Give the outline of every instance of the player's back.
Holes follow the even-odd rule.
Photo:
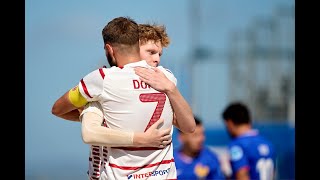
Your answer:
[[[274,148],[272,144],[266,139],[260,135],[259,135],[257,131],[252,131],[246,135],[239,137],[232,143],[231,147],[234,151],[232,152],[238,152],[235,151],[236,147],[241,147],[244,159],[245,160],[241,160],[240,154],[238,150],[239,161],[235,161],[232,168],[238,168],[242,162],[240,161],[246,161],[249,167],[250,177],[252,179],[258,179],[262,180],[273,179],[275,167],[276,157]]]
[[[114,67],[104,71],[105,75],[103,83],[103,90],[99,102],[101,103],[108,128],[139,132],[143,132],[160,118],[164,118],[164,123],[160,129],[168,128],[172,128],[173,111],[168,98],[165,94],[155,90],[148,85],[141,81],[134,71],[133,67],[138,66],[145,66],[146,64],[140,63],[132,63],[121,68]],[[151,148],[108,148],[108,152],[109,166],[107,166],[107,172],[109,179],[161,179],[176,178],[176,173],[171,144],[163,149]],[[174,76],[169,74],[162,68],[170,80],[175,81]]]
[[[165,122],[162,128],[169,128],[172,124],[173,112],[168,97],[163,93],[156,91],[147,84],[141,81],[137,75],[134,72],[133,68],[129,67],[125,67],[121,69],[117,68],[112,68],[107,71],[104,83],[102,96],[100,102],[104,111],[105,119],[107,119],[107,123],[108,127],[115,129],[129,130],[141,132],[145,131],[149,124],[153,123],[161,117],[165,119]]]

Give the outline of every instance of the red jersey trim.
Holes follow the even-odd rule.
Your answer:
[[[156,163],[144,165],[145,166],[119,166],[115,164],[111,163],[109,163],[109,166],[113,168],[118,168],[124,170],[136,170],[144,168],[148,168],[160,165],[161,164],[169,164],[173,162],[174,162],[174,158],[173,158],[169,160],[164,160]]]
[[[105,76],[103,69],[101,67],[99,70],[100,74],[102,77],[103,80]]]
[[[86,95],[90,97],[91,98],[92,98],[88,91],[86,86],[82,78],[81,81],[80,81],[83,89]]]

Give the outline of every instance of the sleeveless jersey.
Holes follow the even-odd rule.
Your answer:
[[[139,80],[139,76],[134,73],[134,67],[139,67],[153,68],[144,61],[127,64],[123,68],[115,67],[98,69],[90,73],[81,80],[79,84],[79,89],[82,95],[89,101],[97,101],[101,104],[104,114],[104,118],[108,127],[114,129],[138,132],[144,132],[155,122],[161,117],[165,120],[163,124],[160,128],[162,129],[171,128],[171,135],[173,131],[172,121],[173,119],[173,111],[168,97],[163,93],[156,91],[147,84]],[[172,143],[163,149],[151,148],[128,148],[122,147],[112,148],[108,147],[108,159],[109,163],[106,167],[108,179],[176,179],[176,169],[173,156],[173,148]],[[162,66],[156,67],[161,70],[170,80],[176,84],[176,78]]]

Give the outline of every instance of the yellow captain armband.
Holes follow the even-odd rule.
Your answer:
[[[81,107],[87,104],[88,102],[82,95],[79,90],[79,87],[77,86],[73,88],[69,91],[69,99],[72,104],[76,107]]]

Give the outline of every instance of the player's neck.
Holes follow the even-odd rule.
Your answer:
[[[241,125],[237,127],[236,134],[236,136],[240,136],[250,131],[251,129],[251,125],[250,125],[244,124],[246,125]]]
[[[136,55],[134,56],[123,56],[117,57],[117,66],[122,67],[127,64],[137,62],[141,60],[140,55]]]
[[[190,149],[186,147],[185,146],[182,150],[183,155],[184,155],[190,158],[193,158],[198,156],[200,152],[195,152]]]

